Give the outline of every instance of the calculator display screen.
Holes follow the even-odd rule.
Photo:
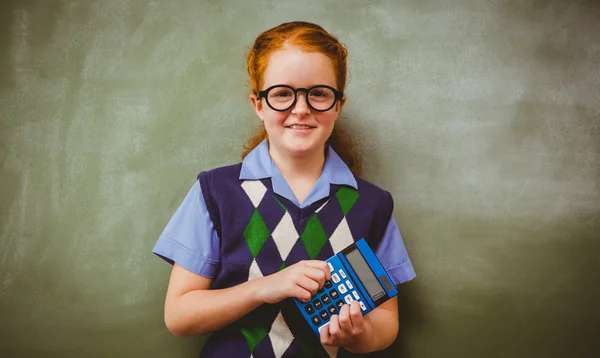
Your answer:
[[[385,295],[383,288],[373,273],[371,269],[358,249],[355,249],[350,252],[346,253],[345,256],[347,260],[350,264],[370,296],[375,301],[379,298]]]

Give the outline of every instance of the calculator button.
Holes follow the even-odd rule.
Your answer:
[[[340,269],[339,272],[340,276],[345,279],[347,277],[345,272],[344,271]]]
[[[324,292],[324,290],[325,289],[321,288],[316,292],[319,294]]]
[[[339,296],[338,292],[334,289],[329,292],[329,293],[332,299],[337,299]]]
[[[324,287],[329,289],[330,287],[331,289],[332,285],[331,280],[330,282],[329,280],[325,282]]]
[[[362,311],[365,311],[366,309],[366,307],[362,301],[359,301],[359,305],[360,305]]]
[[[327,320],[329,316],[330,315],[326,312],[328,311],[323,310],[322,312],[321,310],[319,314],[320,316],[323,320]]]
[[[320,324],[321,321],[320,320],[318,316],[316,315],[315,315],[311,317],[311,320],[314,325],[316,325]]]
[[[323,304],[329,304],[331,302],[330,298],[327,294],[323,294],[325,295],[321,296],[321,301],[322,299]]]
[[[335,273],[333,274],[332,275],[332,281],[335,283],[339,283],[340,281],[340,280],[339,276]]]
[[[349,281],[351,280],[347,280],[346,283],[346,284],[349,289],[353,289],[353,286],[351,282]]]
[[[352,293],[355,299],[357,300],[361,299],[360,298],[359,294],[355,291],[352,291]]]
[[[330,272],[333,272],[334,270],[334,269],[331,263],[329,262],[327,263],[329,268]]]
[[[309,314],[313,314],[315,311],[313,307],[311,306],[313,305],[307,304],[305,307],[305,311]]]
[[[340,292],[342,294],[346,293],[347,291],[346,287],[343,283],[338,286],[339,293]]]
[[[349,294],[344,297],[344,298],[347,304],[351,304],[351,303],[353,300],[352,296]]]
[[[314,302],[313,302],[316,309],[320,309],[322,308],[322,304],[320,300],[316,299],[315,298]]]
[[[341,309],[342,306],[343,308],[344,302],[345,301],[340,300],[336,302],[336,307],[339,309]]]
[[[337,314],[337,310],[334,305],[327,307],[328,312],[332,315]]]

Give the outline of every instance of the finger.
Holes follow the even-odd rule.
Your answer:
[[[300,288],[307,292],[309,296],[307,299],[309,300],[310,298],[316,294],[320,286],[319,286],[318,282],[317,282],[310,278],[304,275],[299,275],[299,276],[296,280],[296,285]]]
[[[306,265],[320,270],[324,272],[326,277],[325,276],[326,280],[328,280],[332,277],[330,277],[330,272],[329,267],[326,261],[314,260],[305,260],[307,261],[303,261]]]
[[[339,324],[341,328],[345,335],[346,333],[351,334],[353,329],[351,320],[350,319],[350,309],[349,305],[345,304],[344,304],[340,311],[339,318]]]
[[[339,345],[340,342],[343,342],[344,336],[344,334],[340,327],[339,322],[339,316],[337,315],[332,315],[330,319],[329,329],[329,333],[331,338],[332,345]]]
[[[320,331],[320,338],[321,344],[326,345],[333,345],[332,337],[330,334],[329,327],[331,324],[330,322],[330,325],[323,327]]]
[[[339,336],[340,332],[341,334],[341,329],[339,325],[339,316],[337,315],[332,315],[330,319],[329,332],[330,335],[335,336]]]
[[[296,286],[294,291],[291,296],[297,298],[301,301],[305,303],[308,303],[311,299],[313,295],[308,291],[300,286]]]
[[[322,270],[312,267],[304,267],[303,270],[303,274],[305,275],[316,282],[317,282],[319,288],[323,287],[324,284],[326,279],[326,275]]]
[[[358,335],[363,333],[365,329],[365,324],[363,316],[360,307],[359,303],[357,301],[353,301],[350,306],[350,318],[351,324],[353,328],[353,334]]]
[[[324,261],[307,261],[307,263],[304,267],[305,272],[311,272],[313,277],[323,282],[330,279],[330,274],[327,265]]]

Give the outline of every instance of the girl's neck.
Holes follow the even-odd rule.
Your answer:
[[[295,177],[314,178],[315,182],[321,175],[324,165],[325,159],[324,148],[308,155],[302,156],[296,156],[286,155],[270,147],[269,149],[270,155],[273,161],[285,178],[290,177]]]
[[[323,170],[325,159],[324,148],[309,155],[299,157],[284,155],[276,150],[273,150],[270,146],[270,154],[272,159],[295,196],[298,202],[302,204],[318,180]]]

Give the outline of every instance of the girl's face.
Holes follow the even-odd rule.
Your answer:
[[[336,102],[335,106],[326,112],[319,112],[312,109],[308,106],[305,92],[300,91],[296,94],[297,99],[294,107],[282,112],[276,111],[269,106],[264,98],[258,100],[255,94],[249,95],[258,116],[264,124],[269,137],[270,149],[280,156],[292,156],[296,157],[310,155],[324,151],[324,146],[331,133],[345,101],[345,97]],[[327,56],[318,52],[306,52],[298,48],[290,47],[290,48],[274,52],[271,55],[265,72],[262,91],[274,85],[287,85],[295,88],[309,88],[319,85],[326,85],[337,89],[335,75],[332,62]]]

